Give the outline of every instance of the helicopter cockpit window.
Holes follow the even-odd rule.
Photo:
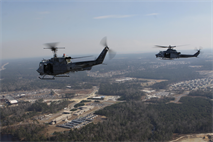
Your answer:
[[[66,59],[66,61],[67,63],[71,63],[71,59]]]
[[[41,63],[40,61],[39,67],[42,67],[43,65],[42,61]]]

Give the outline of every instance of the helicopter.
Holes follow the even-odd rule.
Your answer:
[[[157,54],[155,55],[157,59],[158,58],[164,59],[168,59],[172,60],[170,59],[183,58],[196,57],[200,54],[200,50],[202,49],[198,49],[196,53],[192,55],[186,54],[181,54],[181,52],[178,52],[174,49],[173,48],[177,47],[175,46],[170,46],[172,45],[166,46],[155,45],[157,46],[155,47],[165,48],[169,48],[165,51],[161,51]]]
[[[56,44],[58,43],[49,43],[45,44],[49,47],[43,49],[48,49],[52,50],[54,54],[53,58],[47,60],[43,59],[39,64],[39,69],[38,67],[37,72],[43,77],[39,77],[39,79],[46,80],[54,80],[56,76],[57,77],[69,77],[68,73],[71,72],[83,71],[87,70],[91,70],[93,66],[97,65],[102,64],[108,51],[109,51],[110,59],[112,59],[115,55],[116,53],[110,49],[109,48],[107,44],[107,40],[105,36],[101,41],[101,43],[104,47],[104,48],[100,54],[97,59],[88,61],[72,62],[71,63],[71,59],[73,59],[91,57],[91,56],[76,57],[74,58],[70,57],[66,57],[65,54],[61,57],[57,57],[57,55],[56,53],[58,49],[64,49],[64,47],[56,47]],[[52,76],[52,78],[45,78],[46,75]]]

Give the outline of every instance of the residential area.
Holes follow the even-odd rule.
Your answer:
[[[181,90],[190,91],[200,89],[206,89],[207,87],[212,88],[213,88],[213,78],[208,77],[208,78],[197,79],[185,81],[180,82],[170,85],[168,90],[170,91],[174,91]]]

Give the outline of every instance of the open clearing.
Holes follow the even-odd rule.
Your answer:
[[[164,80],[160,79],[159,80],[153,79],[147,79],[141,78],[138,80],[144,81],[148,81],[140,84],[142,85],[140,86],[144,86],[144,87],[153,85],[153,84],[165,81],[169,81],[168,80]]]
[[[197,134],[185,135],[178,138],[174,140],[168,142],[208,142],[213,140],[213,133],[200,133],[202,134]]]
[[[172,96],[176,98],[175,99],[174,101],[170,101],[170,103],[178,103],[176,104],[181,103],[179,101],[181,97],[187,96],[189,93],[189,91],[185,91],[185,92],[181,94],[176,95]]]

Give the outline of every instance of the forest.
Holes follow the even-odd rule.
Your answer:
[[[143,88],[141,87],[140,83],[132,83],[127,82],[125,83],[111,83],[113,84],[107,83],[101,83],[99,87],[99,91],[98,93],[102,95],[113,95],[120,96],[119,100],[128,100],[126,101],[133,100],[139,100],[142,98],[140,97],[146,95],[141,91],[139,90]]]
[[[19,139],[26,141],[34,140],[39,141],[164,141],[171,140],[173,133],[179,134],[183,134],[204,133],[212,132],[212,109],[213,105],[211,100],[203,98],[182,97],[180,100],[181,104],[164,103],[168,101],[161,101],[154,104],[146,104],[141,101],[136,101],[134,100],[115,104],[104,108],[95,112],[95,114],[102,115],[106,116],[108,118],[102,122],[95,124],[91,123],[80,129],[76,129],[68,131],[60,132],[55,132],[52,136],[48,135],[44,135],[41,131],[45,131],[47,125],[39,124],[40,125],[31,124],[24,126],[19,126],[15,128],[8,126],[3,132],[11,134]]]
[[[200,90],[192,91],[187,95],[190,96],[197,96],[209,98],[209,99],[213,99],[213,92],[212,94],[213,90],[211,89],[209,90],[205,90],[207,91]]]
[[[127,74],[127,76],[132,77],[139,78],[156,79],[165,79],[170,81],[175,82],[186,80],[190,80],[192,79],[199,78],[200,76],[198,72],[197,72],[192,68],[191,68],[187,65],[177,65],[177,67],[173,66],[171,67],[165,66],[159,67],[156,69],[150,69],[150,68],[146,70],[136,70]]]

